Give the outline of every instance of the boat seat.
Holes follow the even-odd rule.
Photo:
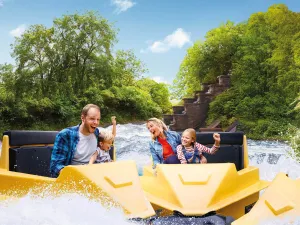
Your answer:
[[[220,148],[216,153],[212,155],[205,153],[202,154],[207,158],[208,163],[234,163],[236,167],[237,170],[240,170],[244,168],[244,156],[243,139],[244,133],[242,132],[218,132],[220,135],[221,139]],[[212,132],[205,132],[207,133],[200,132],[196,132],[197,140],[197,142],[208,147],[212,147],[214,143],[213,134]]]
[[[28,131],[13,130],[9,131],[5,131],[3,134],[9,136],[9,170],[12,171],[31,174],[50,177],[50,170],[49,172],[51,155],[55,138],[59,131]]]
[[[13,130],[9,131],[5,131],[3,134],[9,136],[9,170],[12,171],[31,174],[43,176],[50,177],[50,163],[53,146],[58,131],[30,131]],[[110,151],[111,158],[114,160],[114,147],[112,147]]]

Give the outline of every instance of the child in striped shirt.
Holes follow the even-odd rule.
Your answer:
[[[213,148],[209,148],[196,142],[196,131],[190,128],[185,130],[182,134],[181,141],[181,145],[177,145],[177,154],[179,161],[180,159],[181,164],[194,163],[207,163],[207,162],[206,158],[202,155],[202,152],[205,152],[209,154],[213,154],[219,149],[221,140],[220,138],[220,134],[216,133],[212,134],[215,141]]]

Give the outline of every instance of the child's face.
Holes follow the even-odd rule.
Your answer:
[[[182,145],[187,147],[191,146],[191,145],[194,141],[190,134],[187,132],[183,132],[181,139]]]
[[[112,142],[110,139],[109,141],[99,142],[99,143],[101,150],[108,151],[110,150],[112,143]]]

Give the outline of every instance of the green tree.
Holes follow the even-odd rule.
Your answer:
[[[55,94],[60,95],[66,95],[70,97],[74,94],[81,95],[88,86],[96,79],[106,78],[112,75],[108,72],[100,69],[107,69],[104,67],[99,67],[100,62],[104,64],[108,64],[106,59],[111,57],[111,49],[115,40],[115,32],[109,23],[95,12],[89,12],[83,15],[76,14],[72,15],[66,15],[61,18],[55,19],[52,27],[48,29],[42,25],[32,25],[20,38],[16,38],[14,46],[13,56],[16,61],[18,76],[22,79],[29,71],[31,80],[31,88],[30,93],[41,97]]]
[[[199,76],[198,75],[200,74],[201,66],[200,65],[203,59],[203,56],[201,52],[202,45],[201,42],[196,42],[192,47],[187,50],[187,54],[184,59],[180,66],[179,72],[178,72],[171,88],[172,93],[171,96],[174,99],[182,98],[186,96],[192,95],[195,90],[199,90],[201,89],[200,85],[201,81]]]
[[[170,102],[170,95],[167,84],[162,83],[158,83],[155,81],[149,78],[145,78],[141,79],[136,82],[136,86],[150,94],[151,97],[153,102],[154,102],[162,109],[162,113],[166,113],[164,114],[170,113],[171,108],[172,106]]]
[[[113,46],[116,41],[116,31],[113,26],[96,12],[89,12],[82,14],[65,15],[53,21],[53,26],[49,28],[42,25],[33,25],[20,37],[16,38],[15,42],[12,46],[13,50],[12,56],[15,60],[15,67],[8,64],[0,65],[0,106],[0,125],[4,130],[6,126],[11,129],[58,129],[78,122],[79,113],[82,107],[88,103],[98,104],[102,109],[102,117],[105,121],[112,114],[118,115],[119,121],[126,121],[134,119],[144,119],[154,116],[158,117],[170,107],[169,93],[166,87],[160,84],[153,84],[152,93],[135,85],[146,71],[144,64],[136,57],[132,51],[117,50],[115,54],[111,53]]]
[[[173,95],[178,96],[190,95],[199,89],[198,85],[194,85],[195,82],[215,82],[218,75],[231,73],[231,88],[215,98],[210,105],[208,123],[216,119],[221,119],[223,124],[227,125],[235,119],[239,119],[242,129],[252,137],[258,138],[279,136],[282,130],[286,128],[288,123],[296,124],[299,117],[291,104],[299,93],[300,83],[300,49],[300,13],[291,12],[284,4],[277,4],[270,7],[267,12],[253,13],[248,20],[239,24],[228,22],[208,32],[204,42],[197,42],[188,51],[182,63],[173,88]]]
[[[113,85],[118,86],[127,86],[134,85],[134,82],[142,76],[147,70],[144,65],[141,61],[137,59],[133,52],[134,51],[128,51],[120,50],[116,52],[116,54],[113,66],[113,75],[114,73],[113,81]]]
[[[241,42],[241,35],[244,30],[244,24],[236,25],[232,22],[228,21],[227,23],[208,32],[205,37],[206,38],[205,42],[201,42],[197,41],[192,47],[188,49],[187,54],[181,64],[180,69],[173,84],[172,91],[172,96],[175,97],[191,96],[193,92],[200,89],[200,83],[207,82],[216,82],[217,76],[227,74],[229,73],[233,66],[234,59],[235,59],[237,50]]]
[[[227,114],[224,120],[228,120],[231,118],[237,118],[243,123],[243,129],[248,131],[252,135],[259,138],[280,135],[281,130],[286,129],[287,123],[295,121],[295,114],[288,113],[293,109],[290,104],[296,96],[299,91],[300,83],[299,74],[299,68],[296,63],[297,56],[293,52],[294,46],[298,44],[292,40],[297,40],[297,34],[299,31],[299,14],[289,11],[285,5],[274,5],[268,9],[267,13],[258,13],[251,15],[245,26],[244,32],[241,38],[241,43],[237,50],[233,63],[232,80],[232,88],[228,91],[232,92],[232,99],[227,99],[227,101],[233,101],[237,105],[232,105],[231,109],[233,113]],[[219,114],[212,113],[211,120],[225,115],[221,113],[226,106],[227,102],[222,103],[219,99],[223,99],[222,95],[215,98],[219,103]],[[213,103],[210,108],[210,112],[215,111],[217,104]]]

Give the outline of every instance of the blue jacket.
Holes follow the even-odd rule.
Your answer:
[[[50,172],[52,177],[57,177],[62,168],[66,166],[71,164],[76,148],[77,145],[79,141],[79,125],[71,127],[67,128],[66,128],[59,132],[56,137],[53,148],[50,164]],[[98,141],[99,129],[98,131],[97,127],[94,133],[96,136]],[[96,145],[95,148],[96,150]]]
[[[157,137],[155,140],[151,140],[150,143],[150,151],[152,156],[153,162],[153,169],[157,168],[156,167],[156,164],[162,164],[164,160],[163,159],[163,150],[162,145],[158,142]],[[170,145],[175,154],[176,154],[176,147],[181,144],[181,137],[177,132],[173,131],[164,131],[165,136],[166,134],[166,139],[167,141]]]

